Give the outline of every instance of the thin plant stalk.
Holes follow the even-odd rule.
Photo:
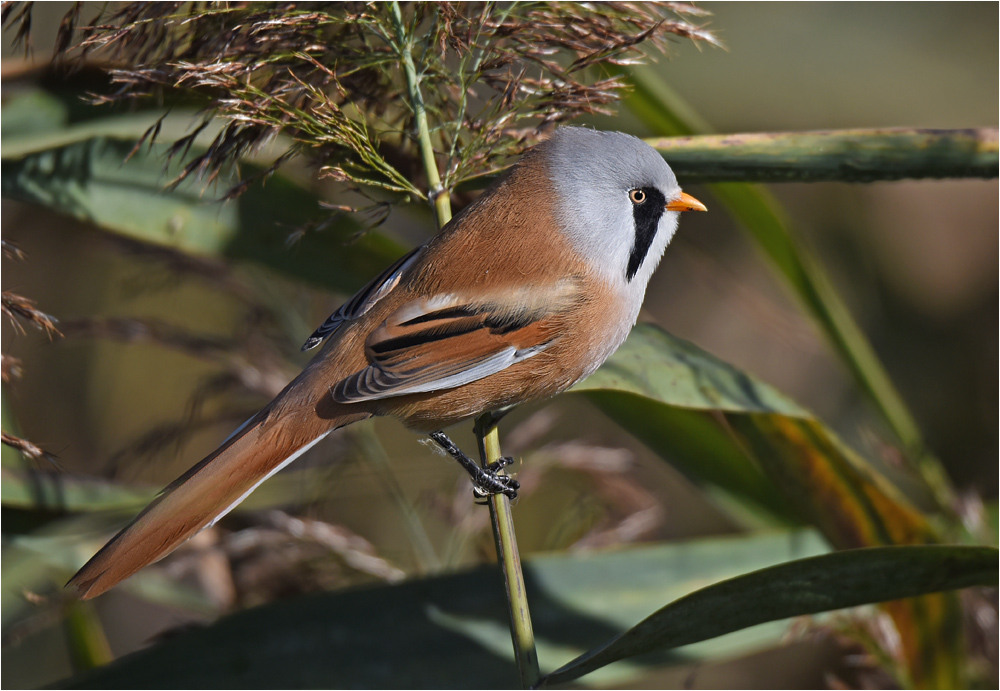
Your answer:
[[[417,73],[412,54],[412,36],[407,32],[398,2],[393,1],[391,5],[391,15],[396,35],[397,47],[405,72],[410,102],[413,109],[420,151],[429,188],[429,197],[433,202],[439,228],[443,227],[451,218],[450,196],[442,189],[440,176],[436,162],[425,105],[420,88],[420,78]]]
[[[93,604],[89,602],[77,601],[69,605],[65,625],[72,659],[75,667],[79,671],[101,667],[111,662],[113,656],[100,619]]]
[[[523,688],[535,688],[540,677],[539,666],[525,584],[520,562],[509,498],[502,494],[493,494],[488,500],[498,559],[502,568],[508,605],[513,646]],[[499,437],[495,418],[487,412],[476,419],[475,432],[480,448],[481,463],[485,467],[498,461],[501,456]]]
[[[998,128],[958,129],[895,128],[871,128],[818,131],[655,137],[644,140],[662,153],[680,179],[686,182],[813,182],[817,181],[868,182],[879,180],[961,178],[997,178],[998,169]]]
[[[498,559],[503,571],[509,611],[513,646],[523,688],[531,688],[538,682],[540,675],[537,655],[509,499],[504,495],[493,495],[488,500]],[[429,186],[429,197],[433,202],[438,227],[443,228],[451,218],[450,196],[442,187],[430,134],[426,110],[420,88],[420,81],[412,55],[412,38],[406,29],[398,3],[392,2],[391,11],[397,47],[406,75],[409,99],[413,109],[421,156]],[[475,430],[480,449],[481,463],[485,467],[501,458],[499,438],[495,418],[487,412],[476,419]]]

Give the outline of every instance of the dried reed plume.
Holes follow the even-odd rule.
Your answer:
[[[480,3],[418,2],[399,7],[394,3],[226,3],[134,2],[84,23],[84,5],[78,2],[63,19],[55,46],[59,60],[88,59],[109,62],[117,92],[94,97],[106,102],[153,96],[164,98],[194,97],[206,108],[203,123],[171,148],[174,154],[188,154],[195,136],[217,115],[227,121],[206,152],[193,154],[177,181],[194,174],[210,180],[281,133],[291,142],[268,173],[292,155],[305,154],[318,165],[324,175],[364,190],[384,189],[393,198],[427,198],[430,185],[422,176],[412,93],[408,99],[404,65],[412,64],[431,128],[434,156],[442,177],[438,191],[448,191],[468,179],[496,172],[513,156],[539,140],[546,129],[588,113],[608,113],[626,84],[617,77],[601,76],[607,66],[633,64],[644,59],[643,45],[662,53],[674,36],[717,45],[715,35],[683,18],[704,16],[706,12],[688,3]],[[6,4],[2,20],[26,40],[30,26],[30,6]],[[241,194],[250,181],[243,181],[227,195]],[[153,127],[146,135],[152,140],[159,130]]]

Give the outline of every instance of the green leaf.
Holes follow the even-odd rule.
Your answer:
[[[566,683],[615,661],[655,650],[670,649],[769,621],[971,586],[995,586],[998,579],[998,550],[989,547],[940,546],[909,546],[853,550],[799,560],[747,574],[702,589],[668,605],[604,646],[577,659],[543,678],[543,685]]]
[[[126,516],[135,513],[151,501],[161,488],[148,486],[135,486],[117,481],[74,475],[62,472],[44,472],[31,469],[3,468],[0,496],[4,508],[50,513],[56,515],[71,513],[104,512],[115,515]],[[270,479],[236,507],[233,512],[253,511],[312,501],[321,498],[326,491],[324,482],[330,470],[323,468],[305,468],[284,472]]]
[[[596,374],[576,388],[583,390],[594,387],[588,395],[612,418],[690,476],[782,518],[796,517],[810,521],[838,548],[939,542],[939,536],[929,522],[890,482],[844,444],[820,422],[760,382],[652,325],[636,327],[620,350]],[[890,611],[902,634],[913,679],[944,684],[958,678],[955,664],[960,636],[950,636],[935,643],[938,632],[949,631],[960,612],[958,601],[945,593],[893,605]],[[715,407],[717,413],[697,412]],[[934,655],[920,652],[932,648]]]
[[[661,455],[675,463],[692,478],[715,485],[735,496],[747,498],[783,517],[806,516],[824,528],[832,542],[842,548],[933,541],[934,531],[893,485],[848,448],[814,416],[766,384],[653,325],[637,325],[621,348],[594,374],[571,390],[586,393],[603,411]]]
[[[29,593],[44,595],[61,590],[68,579],[94,552],[106,538],[113,527],[106,518],[91,513],[51,521],[27,535],[14,535],[5,532],[2,566],[2,587],[0,591],[2,606],[2,624],[6,628],[37,615],[43,606],[61,607],[65,599],[59,596],[41,600],[25,597]],[[148,601],[209,615],[214,614],[214,608],[205,596],[185,585],[167,577],[159,569],[148,569],[123,585],[123,589]]]
[[[141,507],[155,496],[155,491],[148,489],[136,489],[119,483],[93,478],[76,476],[60,472],[43,472],[30,469],[3,468],[0,486],[0,497],[3,507],[62,513],[67,512],[121,510],[133,510]]]
[[[635,327],[625,342],[598,371],[575,387],[574,391],[611,390],[631,393],[674,406],[707,411],[752,412],[772,412],[799,417],[809,416],[807,412],[781,393],[689,342],[676,337],[651,324],[640,324]]]
[[[660,455],[672,462],[691,478],[721,489],[731,496],[750,501],[754,506],[783,521],[794,520],[786,502],[725,428],[718,424],[717,410],[736,413],[767,412],[806,417],[806,412],[780,393],[686,341],[677,338],[653,325],[637,325],[619,350],[597,371],[571,390],[586,394],[602,411]]]
[[[839,440],[822,422],[769,386],[691,344],[650,324],[636,326],[625,342],[596,373],[571,390],[585,393],[624,427],[697,479],[710,482],[736,495],[779,502],[782,508],[812,521],[840,549],[889,544],[936,542],[936,532],[894,485]]]
[[[902,545],[940,542],[940,537],[930,522],[883,477],[815,420],[790,418],[766,414],[753,414],[748,416],[730,418],[730,423],[771,479],[797,511],[820,529],[834,546],[845,548],[879,545]],[[946,688],[962,685],[962,606],[954,593],[940,593],[910,600],[897,601],[882,606],[891,616],[900,635],[907,668],[896,673],[910,684],[923,687]]]
[[[501,577],[494,565],[467,572],[411,581],[403,584],[320,594],[262,606],[228,616],[205,628],[180,632],[154,646],[121,659],[108,666],[59,684],[78,688],[119,687],[351,687],[384,688],[511,687],[517,683]],[[827,548],[813,531],[796,531],[760,535],[705,539],[681,544],[647,546],[594,554],[548,555],[525,560],[525,576],[542,666],[550,669],[648,615],[662,605],[710,583],[793,558],[822,553]],[[786,627],[776,623],[691,646],[670,657],[646,660],[640,665],[621,665],[593,677],[596,684],[626,683],[650,664],[700,662],[776,644]]]
[[[68,121],[69,116],[62,102],[53,95],[41,89],[33,89],[4,103],[0,125],[4,148],[13,140],[63,128]]]
[[[60,141],[78,136],[83,138],[57,146],[3,155],[1,188],[4,197],[49,208],[125,236],[199,256],[253,261],[279,272],[335,290],[351,293],[403,253],[404,247],[373,231],[358,237],[359,227],[344,216],[320,229],[304,233],[298,242],[287,244],[290,233],[319,222],[324,214],[313,194],[277,173],[235,200],[223,203],[212,200],[216,190],[226,191],[239,181],[234,175],[222,176],[211,187],[192,176],[167,190],[166,185],[182,171],[179,162],[166,160],[166,145],[145,146],[129,159],[138,139],[89,135],[92,123],[60,136]],[[253,174],[251,165],[243,174]]]

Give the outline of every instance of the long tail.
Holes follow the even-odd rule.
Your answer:
[[[315,417],[295,420],[296,416],[271,416],[266,409],[252,418],[219,448],[171,484],[73,576],[67,585],[76,588],[82,600],[96,597],[145,566],[164,557],[183,542],[233,509],[262,482],[299,456],[333,430],[369,416],[364,414],[322,421]]]

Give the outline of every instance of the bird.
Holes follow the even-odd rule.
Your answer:
[[[649,280],[677,228],[679,213],[707,208],[681,189],[671,168],[653,147],[626,133],[563,126],[524,153],[511,168],[424,244],[402,257],[334,312],[306,341],[303,350],[320,348],[311,361],[271,402],[232,433],[218,448],[168,486],[67,582],[83,600],[100,595],[224,516],[261,484],[334,430],[373,416],[390,416],[437,441],[469,470],[479,494],[516,494],[517,481],[502,474],[503,461],[485,470],[452,445],[442,429],[484,413],[498,417],[518,404],[550,398],[591,374],[620,346],[636,322]]]

